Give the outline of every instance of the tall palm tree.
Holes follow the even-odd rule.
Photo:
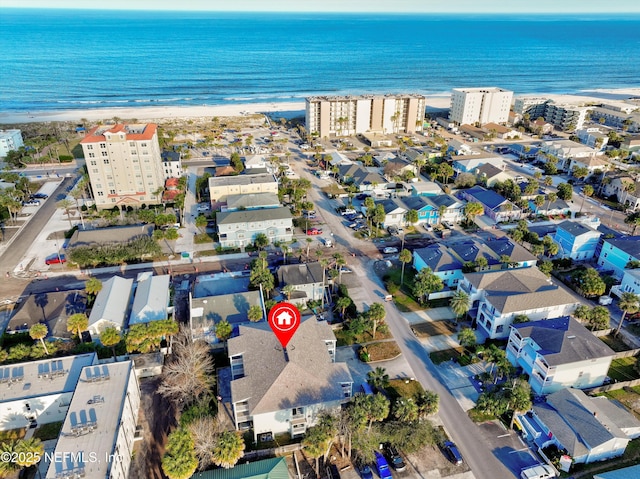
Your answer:
[[[400,260],[402,265],[401,276],[401,287],[404,283],[404,274],[405,266],[406,264],[411,262],[412,260],[412,252],[406,249],[404,249],[400,252],[399,256],[399,260]]]
[[[212,450],[212,457],[214,464],[222,467],[228,469],[234,466],[244,455],[245,444],[241,434],[237,431],[224,431],[218,435],[216,442]]]
[[[70,229],[73,228],[70,215],[70,209],[73,205],[73,201],[66,199],[62,199],[64,200],[61,200],[56,203],[57,207],[64,210],[68,220],[70,227]]]
[[[350,305],[352,301],[349,297],[345,296],[340,296],[336,301],[336,306],[340,311],[341,318],[343,318],[346,310]]]
[[[456,290],[454,293],[450,302],[450,306],[452,310],[456,315],[457,318],[462,316],[466,314],[469,310],[471,305],[469,296],[462,290]]]
[[[83,343],[82,332],[87,330],[88,326],[88,317],[83,313],[77,313],[70,316],[67,320],[67,332],[75,332],[78,336],[81,342]]]
[[[623,313],[617,328],[616,327],[615,335],[617,336],[620,331],[625,318],[628,313],[633,313],[637,312],[640,308],[640,300],[636,294],[629,292],[624,292],[621,296],[618,306],[622,311]]]
[[[49,353],[44,340],[48,333],[48,328],[45,324],[41,323],[37,323],[32,325],[29,331],[29,334],[32,339],[40,341],[42,345],[46,355],[49,355]]]
[[[587,197],[591,197],[594,193],[594,188],[590,185],[585,185],[582,192],[583,196],[583,198],[580,209],[579,213],[581,213],[584,205],[585,200]]]
[[[252,305],[249,309],[247,315],[248,313],[248,318],[251,322],[255,322],[260,321],[263,317],[263,312],[262,308],[258,305]]]

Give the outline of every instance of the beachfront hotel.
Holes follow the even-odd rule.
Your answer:
[[[367,133],[380,133],[387,134],[404,133],[411,134],[422,130],[426,104],[426,98],[421,95],[407,94],[405,95],[373,95],[351,96],[320,96],[306,98],[306,127],[309,134],[324,138],[340,136],[348,136]]]
[[[116,125],[104,125],[93,128],[81,142],[95,200],[98,209],[109,209],[115,206],[124,207],[130,206],[136,208],[146,205],[160,203],[161,196],[154,193],[163,186],[165,177],[157,133],[157,124],[118,124]]]
[[[514,92],[494,87],[483,87],[481,88],[457,88],[452,90],[449,119],[457,124],[494,123],[503,123],[507,122]]]
[[[0,130],[0,157],[7,157],[8,152],[12,151],[17,150],[24,145],[21,130],[17,129],[12,129],[8,130]]]

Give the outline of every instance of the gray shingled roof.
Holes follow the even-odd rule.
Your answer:
[[[546,404],[534,405],[533,409],[540,419],[549,429],[572,457],[579,457],[588,453],[589,449],[593,449],[615,438],[628,439],[625,433],[612,421],[606,415],[605,411],[599,408],[596,402],[579,389],[567,388],[546,397]]]
[[[463,203],[452,195],[444,194],[439,194],[441,195],[427,197],[427,201],[433,204],[437,208],[442,205],[446,206],[447,208],[457,203]]]
[[[233,325],[243,323],[248,321],[248,312],[250,307],[254,305],[262,306],[260,291],[247,291],[236,293],[205,297],[192,299],[192,309],[203,307],[203,313],[202,317],[193,318],[192,323],[194,328],[210,328],[217,324],[222,320],[226,320]]]
[[[154,229],[154,225],[133,225],[131,226],[124,226],[101,228],[90,230],[76,230],[69,241],[68,248],[72,248],[80,246],[93,246],[102,244],[117,243],[126,243],[141,236],[151,236]]]
[[[323,279],[322,266],[319,262],[312,262],[310,263],[306,263],[280,266],[277,273],[279,282],[281,285],[285,285],[289,284],[294,285],[303,285],[317,283],[322,283]]]
[[[455,256],[454,257],[444,244],[434,244],[427,247],[414,250],[414,254],[421,258],[433,272],[451,271],[460,270],[463,265]]]
[[[484,257],[487,261],[489,266],[499,264],[499,260],[495,257],[493,252],[485,245],[473,239],[458,243],[449,244],[449,248],[455,252],[464,262],[470,262],[475,261],[481,257]]]
[[[277,195],[273,193],[266,192],[262,193],[255,193],[247,194],[229,195],[226,199],[227,207],[229,210],[234,209],[245,208],[274,207],[280,206],[280,202]]]
[[[408,196],[403,198],[402,196],[401,201],[407,209],[419,211],[426,206],[431,206],[423,196]]]
[[[534,267],[526,268],[473,273],[468,273],[464,275],[476,289],[485,291],[487,300],[499,311],[503,314],[534,309],[544,306],[553,306],[578,303],[576,299],[563,289],[553,284],[544,274]]]
[[[382,204],[386,215],[399,209],[407,211],[407,207],[398,200],[394,198],[390,199],[386,199],[381,201],[376,202],[376,204]]]
[[[216,213],[216,220],[218,225],[223,224],[248,223],[263,221],[285,219],[291,219],[292,215],[290,209],[287,207],[279,207],[277,208],[264,208],[258,209],[221,212]]]
[[[629,236],[629,237],[609,239],[605,239],[604,241],[619,249],[625,253],[635,258],[640,258],[640,236]]]
[[[497,167],[492,164],[488,163],[482,165],[477,168],[477,171],[478,175],[486,175],[487,178],[491,178],[501,173],[504,173],[502,169]]]
[[[501,238],[493,239],[486,241],[486,246],[494,252],[499,257],[503,255],[506,255],[510,257],[513,262],[521,262],[534,260],[538,259],[536,257],[523,247],[513,242],[507,237],[503,237]]]
[[[287,358],[280,344],[267,322],[254,323],[240,326],[238,337],[232,338],[228,341],[229,356],[242,355],[245,377],[231,381],[232,402],[247,401],[251,415],[264,413],[344,399],[341,383],[354,382],[345,363],[332,363],[325,341],[336,341],[330,325],[311,316],[303,319],[287,347]]]
[[[530,322],[511,325],[523,338],[530,337],[539,347],[538,353],[544,356],[545,361],[551,366],[559,365],[599,358],[613,356],[614,352],[603,342],[595,336],[576,320],[568,317]]]
[[[269,173],[264,173],[256,174],[253,172],[240,175],[221,177],[209,177],[209,185],[215,187],[219,185],[242,185],[268,183],[276,183],[277,181],[273,174]]]

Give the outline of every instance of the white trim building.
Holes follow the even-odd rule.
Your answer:
[[[460,125],[464,124],[485,123],[504,123],[508,121],[513,95],[512,91],[502,89],[495,87],[482,87],[480,88],[456,88],[452,90],[449,119]]]
[[[88,330],[94,340],[99,339],[100,333],[109,327],[114,327],[119,331],[123,331],[126,326],[131,299],[133,279],[129,279],[118,276],[114,276],[103,282],[102,288],[96,297],[93,307],[89,316]]]

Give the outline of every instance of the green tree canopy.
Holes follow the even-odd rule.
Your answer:
[[[162,459],[162,469],[169,479],[189,479],[194,473],[198,465],[198,460],[195,454],[193,439],[187,430],[180,428],[169,434],[166,451]]]
[[[429,267],[421,269],[414,279],[413,293],[421,304],[428,303],[428,298],[431,293],[437,292],[443,290],[443,283],[441,279],[431,271]]]
[[[212,459],[215,464],[226,469],[233,467],[244,455],[245,444],[241,434],[239,431],[224,431],[217,436],[212,452]]]

